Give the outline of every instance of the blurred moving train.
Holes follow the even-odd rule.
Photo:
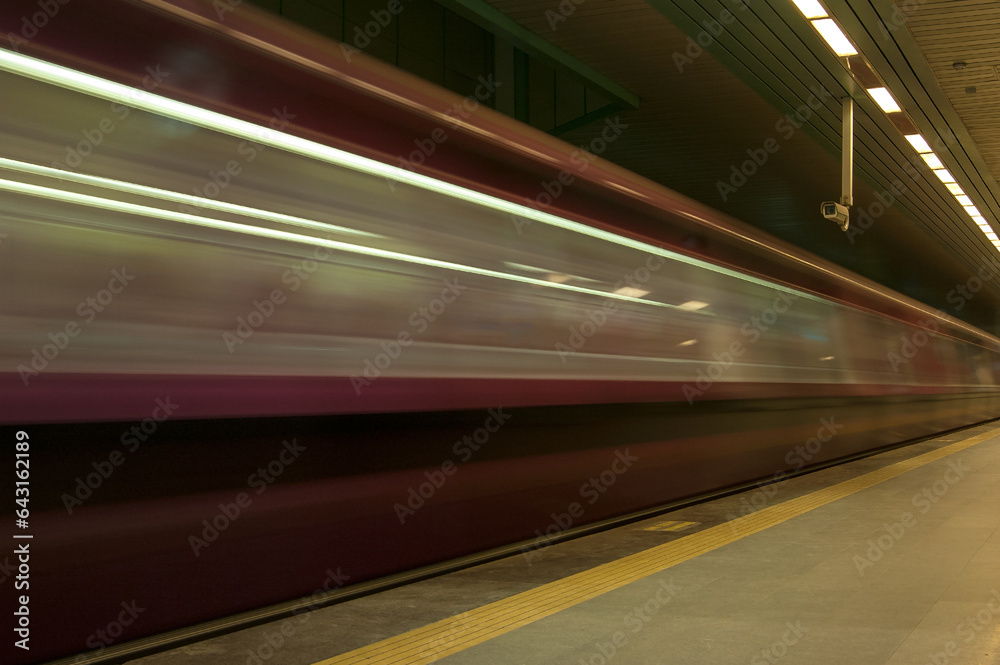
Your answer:
[[[35,35],[0,51],[0,212],[1,422],[24,431],[30,440],[31,651],[5,646],[5,662],[26,663],[88,651],[95,658],[114,654],[113,645],[513,543],[531,562],[567,530],[996,417],[1000,412],[996,370],[1000,340],[849,274],[595,157],[583,171],[569,159],[575,148],[367,58],[345,59],[335,45],[246,8],[218,16],[212,3],[186,0],[101,1],[65,4]],[[4,26],[17,25],[36,5],[13,2],[0,9]],[[576,180],[554,199],[537,195],[567,168]],[[434,156],[407,160],[415,144],[442,131]]]

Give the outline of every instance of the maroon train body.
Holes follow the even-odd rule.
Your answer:
[[[260,143],[69,89],[5,68],[0,160],[0,277],[9,296],[0,308],[12,331],[0,348],[0,423],[27,433],[31,457],[31,651],[4,644],[5,662],[29,663],[111,647],[175,629],[515,543],[529,560],[544,556],[551,540],[574,528],[986,420],[1000,413],[995,370],[1000,341],[824,262],[598,158],[583,169],[571,160],[575,148],[482,107],[466,112],[458,97],[293,27],[246,7],[220,14],[210,1],[99,1],[64,4],[33,36],[14,43],[21,54],[260,126]],[[295,137],[398,168],[397,181],[329,158],[284,151],[263,137]],[[0,9],[4,27],[40,11],[35,3],[12,2]],[[406,161],[417,142],[439,130],[448,134],[429,158]],[[574,181],[551,203],[538,194],[568,168]],[[77,148],[97,127],[103,135],[86,156]],[[10,575],[0,583],[11,600],[19,594]]]

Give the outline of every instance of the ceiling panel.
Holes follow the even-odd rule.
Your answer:
[[[898,15],[906,20],[901,22],[910,32],[926,58],[928,66],[971,135],[990,170],[990,175],[995,183],[1000,175],[1000,71],[1000,3],[995,0],[927,0],[908,11],[897,7]]]

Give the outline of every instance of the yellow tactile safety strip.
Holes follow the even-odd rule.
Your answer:
[[[414,665],[430,663],[499,636],[626,585],[863,490],[996,436],[996,430],[915,457],[730,521],[673,541],[474,609],[411,631],[319,662],[313,665],[382,664]]]

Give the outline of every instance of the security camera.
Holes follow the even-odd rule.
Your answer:
[[[842,230],[846,231],[849,223],[849,208],[837,202],[830,201],[822,203],[821,210],[824,217],[835,222],[840,226]]]

